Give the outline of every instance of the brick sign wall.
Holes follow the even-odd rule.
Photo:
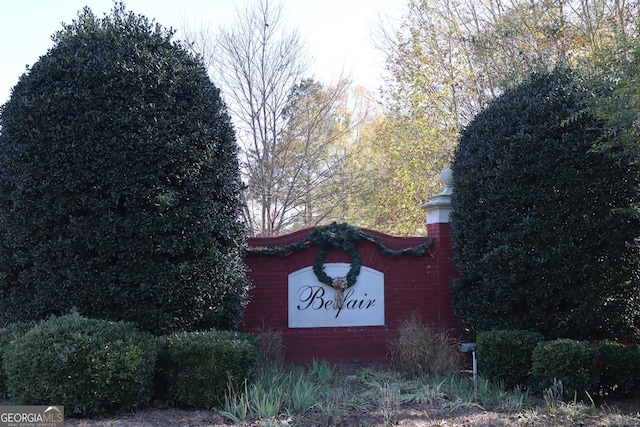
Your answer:
[[[320,247],[316,245],[282,256],[249,253],[246,258],[254,288],[240,330],[247,332],[266,330],[281,330],[286,348],[285,362],[304,363],[322,359],[332,362],[388,362],[387,342],[397,334],[398,327],[414,313],[419,315],[423,322],[442,330],[448,330],[455,336],[462,336],[462,330],[459,321],[453,314],[449,290],[450,278],[457,274],[451,260],[448,223],[428,224],[428,234],[434,241],[429,255],[421,257],[407,255],[392,257],[383,255],[377,245],[365,239],[357,249],[361,257],[362,270],[355,285],[344,292],[344,303],[338,309],[334,289],[320,283],[311,269]],[[249,244],[255,247],[285,247],[308,237],[312,228],[277,237],[250,239]],[[347,275],[351,260],[343,250],[331,250],[324,260],[325,269],[330,277]],[[365,229],[390,249],[401,249],[415,247],[425,242],[425,237],[395,237]]]

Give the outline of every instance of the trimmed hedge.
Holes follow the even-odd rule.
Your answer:
[[[640,391],[640,345],[625,345],[611,341],[593,342],[559,339],[551,341],[543,341],[540,334],[528,331],[508,330],[494,330],[477,334],[477,352],[480,374],[491,380],[504,383],[508,387],[521,386],[540,392],[551,386],[556,379],[562,382],[566,398],[584,397],[584,391],[592,395],[608,396],[624,396]]]
[[[229,380],[237,387],[252,376],[256,369],[258,360],[258,342],[252,335],[236,332],[211,330],[206,332],[187,332],[177,333],[161,338],[163,345],[159,358],[156,384],[158,397],[170,404],[199,408],[210,408],[223,402]]]
[[[133,410],[149,402],[153,394],[153,383],[157,351],[156,341],[151,335],[137,330],[130,324],[83,318],[76,313],[60,317],[53,317],[36,325],[19,338],[12,340],[4,350],[4,365],[8,393],[13,405],[39,405],[45,402],[55,402],[65,406],[65,413],[69,416],[92,417],[111,415]]]
[[[18,322],[0,329],[0,395],[6,394],[6,374],[4,369],[2,369],[4,357],[4,352],[7,346],[13,341],[22,336],[32,328],[34,324],[30,322]]]
[[[480,373],[489,379],[503,383],[508,387],[513,387],[517,385],[530,386],[534,383],[531,371],[532,355],[537,345],[543,340],[543,336],[537,332],[517,330],[496,330],[478,333],[476,341]]]
[[[573,398],[574,396],[579,399],[583,398],[585,392],[594,393],[599,387],[600,372],[597,367],[596,353],[588,342],[565,339],[558,339],[551,341],[540,343],[532,353],[532,369],[536,382],[538,391],[542,391],[553,384],[556,379],[562,381],[565,397]]]
[[[640,347],[637,345],[625,345],[609,341],[605,341],[591,344],[592,350],[595,354],[599,376],[599,388],[598,393],[602,395],[619,396],[624,396],[640,390]]]

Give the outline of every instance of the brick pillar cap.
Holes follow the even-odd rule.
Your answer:
[[[441,193],[428,202],[420,206],[426,211],[426,224],[445,223],[449,223],[449,214],[451,210],[451,197],[453,190],[452,183],[453,185],[453,174],[451,169],[448,168],[443,170],[440,176],[441,181],[445,187]]]

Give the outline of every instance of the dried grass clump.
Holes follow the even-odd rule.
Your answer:
[[[280,367],[283,365],[284,359],[285,348],[281,331],[276,331],[269,329],[261,329],[256,335],[259,345],[259,359],[262,366],[271,366]]]
[[[445,331],[440,332],[422,323],[419,315],[413,314],[409,319],[403,322],[398,331],[398,336],[390,341],[389,347],[392,363],[396,369],[413,375],[434,374],[444,375],[457,372],[461,369],[463,357],[458,348],[457,342]]]

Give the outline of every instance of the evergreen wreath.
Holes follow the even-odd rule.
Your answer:
[[[418,256],[432,256],[429,250],[433,243],[433,239],[427,238],[424,243],[413,248],[408,248],[397,250],[391,249],[386,246],[375,236],[349,224],[332,222],[330,225],[317,227],[312,231],[308,237],[290,245],[270,248],[264,247],[254,247],[249,249],[250,253],[267,255],[288,256],[295,252],[308,248],[315,244],[320,245],[320,250],[314,259],[313,271],[320,282],[341,291],[347,289],[355,284],[361,268],[361,259],[358,249],[363,240],[367,240],[377,245],[384,256],[396,257],[405,255]],[[324,261],[330,250],[342,250],[347,253],[351,260],[350,270],[345,278],[331,278],[324,270]]]

